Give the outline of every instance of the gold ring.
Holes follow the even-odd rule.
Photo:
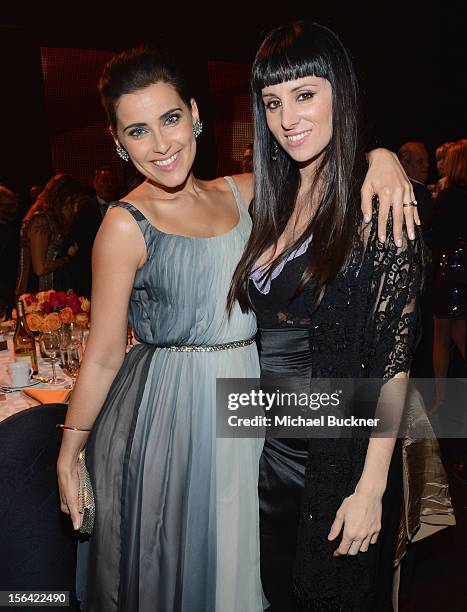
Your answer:
[[[403,207],[417,207],[417,204],[416,200],[414,200],[408,203],[403,203]]]

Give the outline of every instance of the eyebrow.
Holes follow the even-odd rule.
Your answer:
[[[171,114],[177,111],[182,111],[182,108],[178,107],[175,107],[164,113],[159,117],[159,120],[164,120],[168,118]],[[135,128],[138,127],[147,127],[147,123],[143,122],[137,122],[139,123],[134,123],[130,124],[123,129],[124,133],[125,132],[129,129]]]
[[[315,83],[305,83],[295,87],[291,90],[291,92],[295,92],[305,87],[314,87],[318,85]],[[263,99],[264,98],[271,97],[276,97],[276,94],[270,93],[264,93],[266,94],[262,94]]]

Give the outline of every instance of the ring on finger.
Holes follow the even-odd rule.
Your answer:
[[[410,207],[417,207],[417,202],[418,201],[414,200],[407,203],[403,203],[403,207],[405,208]]]

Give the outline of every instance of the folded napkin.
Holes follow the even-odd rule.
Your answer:
[[[26,394],[42,404],[55,403],[66,403],[71,393],[71,389],[44,389],[30,388],[26,388],[21,391]]]

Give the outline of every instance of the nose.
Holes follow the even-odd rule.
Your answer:
[[[281,124],[284,130],[291,130],[298,124],[299,118],[293,104],[288,104],[283,102],[281,109]]]
[[[159,131],[154,133],[153,140],[153,146],[154,152],[159,154],[164,155],[169,151],[171,145],[166,135]]]

